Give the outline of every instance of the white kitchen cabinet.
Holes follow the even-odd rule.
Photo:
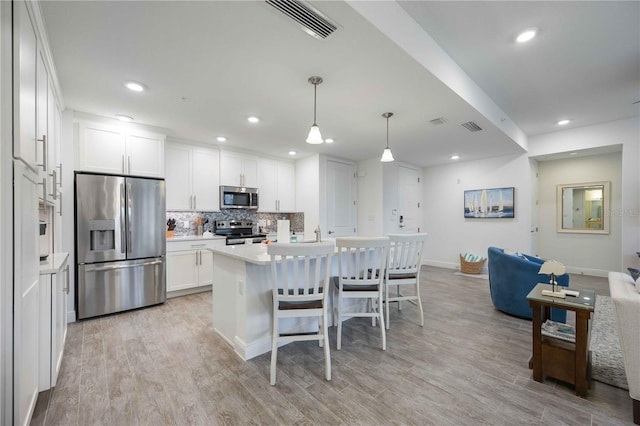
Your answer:
[[[146,132],[116,127],[98,123],[83,122],[79,123],[77,147],[76,153],[77,157],[77,170],[150,177],[164,177],[164,150],[165,136]]]
[[[220,156],[220,185],[230,186],[253,187],[258,187],[258,177],[257,173],[258,165],[258,160],[256,156],[236,152],[226,151],[221,151]]]
[[[13,160],[14,174],[14,290],[14,337],[13,341],[14,377],[13,387],[14,403],[14,424],[28,425],[36,403],[39,387],[38,378],[39,322],[39,252],[38,177],[37,173],[20,160]]]
[[[168,143],[166,147],[166,206],[167,210],[219,211],[219,154],[217,150],[198,147],[184,144]]]
[[[54,253],[49,255],[47,261],[41,262],[40,269],[39,312],[40,319],[39,334],[39,391],[45,391],[55,386],[61,365],[67,328],[66,313],[66,298],[69,291],[69,276],[68,253]]]
[[[259,205],[260,211],[267,212],[293,212],[295,209],[295,167],[292,163],[278,161],[261,159],[258,165],[259,197]]]
[[[13,148],[13,156],[23,162],[34,171],[38,171],[36,125],[36,101],[37,97],[36,76],[36,65],[38,53],[37,46],[37,38],[34,24],[24,1],[15,1],[13,5],[13,50],[14,112],[14,128],[18,131],[14,133]]]
[[[226,244],[225,238],[219,239],[200,239],[187,241],[173,240],[167,240],[167,296],[172,297],[171,292],[190,289],[205,286],[211,286],[213,277],[213,253],[207,249]]]

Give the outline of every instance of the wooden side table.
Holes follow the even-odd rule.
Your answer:
[[[578,290],[580,295],[576,297],[556,298],[542,295],[542,290],[551,290],[552,286],[548,284],[538,284],[527,296],[532,312],[533,354],[528,366],[533,369],[533,377],[535,381],[542,382],[545,375],[574,385],[577,395],[585,397],[589,388],[588,377],[588,346],[589,320],[594,310],[595,300],[595,292],[590,290]],[[541,334],[541,326],[550,317],[551,307],[566,310],[574,311],[576,315],[575,336],[575,343]]]

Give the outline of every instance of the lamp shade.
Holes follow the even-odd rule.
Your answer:
[[[566,270],[564,265],[554,260],[549,260],[544,262],[540,268],[539,273],[544,274],[559,276],[565,274]]]
[[[310,144],[322,144],[323,140],[318,126],[314,124],[314,125],[311,126],[306,142]]]
[[[390,149],[388,147],[384,149],[382,156],[380,160],[382,162],[390,162],[394,161],[394,158]]]

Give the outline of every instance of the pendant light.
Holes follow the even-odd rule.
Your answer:
[[[394,158],[391,151],[389,147],[389,118],[393,116],[393,112],[387,112],[382,114],[382,117],[386,118],[387,122],[387,139],[386,137],[387,142],[386,147],[383,152],[382,156],[380,160],[382,162],[390,162],[394,161]]]
[[[310,144],[322,144],[323,140],[319,128],[316,123],[316,93],[317,85],[322,83],[323,79],[318,76],[313,76],[308,79],[309,83],[314,84],[314,117],[313,124],[310,129],[306,142]]]

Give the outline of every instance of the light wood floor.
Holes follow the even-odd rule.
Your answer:
[[[211,292],[171,299],[156,307],[70,324],[61,373],[56,388],[40,395],[32,424],[92,425],[179,424],[294,424],[298,425],[351,424],[377,425],[394,424],[474,425],[479,424],[550,424],[603,425],[632,424],[631,400],[627,391],[593,381],[587,399],[577,397],[570,386],[549,380],[535,383],[527,366],[531,351],[531,323],[497,312],[491,304],[487,280],[456,275],[450,270],[425,266],[421,287],[426,326],[418,327],[416,308],[408,305],[400,312],[393,308],[386,352],[380,350],[379,333],[367,319],[352,319],[344,324],[342,351],[335,350],[335,327],[330,329],[333,381],[324,381],[323,351],[313,342],[294,343],[279,349],[278,382],[274,388],[269,385],[269,353],[247,362],[241,361],[224,341],[211,330]],[[606,278],[572,277],[572,286],[595,288],[599,294],[608,294]]]

